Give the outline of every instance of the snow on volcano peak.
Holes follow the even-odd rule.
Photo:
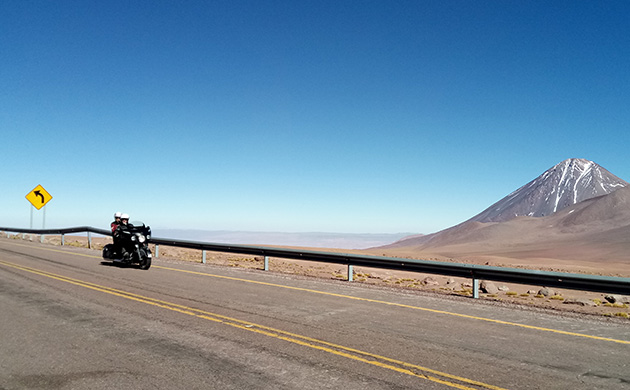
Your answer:
[[[538,217],[548,215],[585,200],[599,196],[611,193],[618,189],[628,185],[628,183],[614,175],[594,162],[584,159],[573,158],[562,161],[546,171],[538,177],[497,202],[470,220],[480,222],[500,222],[509,220],[518,216],[529,216]]]

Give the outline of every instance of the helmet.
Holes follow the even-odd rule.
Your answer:
[[[114,214],[114,218],[121,218],[122,214],[121,212],[117,212]]]
[[[125,213],[121,215],[121,219],[127,219],[127,220],[129,219],[129,215]]]

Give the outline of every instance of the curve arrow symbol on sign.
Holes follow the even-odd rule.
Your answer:
[[[35,192],[33,193],[37,196],[41,197],[41,203],[44,203],[45,199],[44,200],[44,195],[38,190],[34,191]]]

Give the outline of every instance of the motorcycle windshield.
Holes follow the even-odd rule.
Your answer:
[[[134,227],[143,227],[146,225],[141,221],[134,221],[132,222],[128,222]]]

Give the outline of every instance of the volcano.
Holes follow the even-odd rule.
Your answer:
[[[375,253],[399,256],[448,258],[463,261],[499,262],[520,266],[563,264],[575,270],[597,272],[605,264],[614,264],[614,270],[630,276],[630,187],[627,182],[615,176],[594,162],[581,159],[568,159],[549,169],[537,178],[505,197],[474,217],[457,225],[435,233],[422,236],[409,236],[389,245],[373,249]]]
[[[482,212],[470,219],[470,221],[485,222],[504,222],[519,216],[541,217],[550,215],[585,200],[612,193],[618,189],[627,186],[627,182],[614,175],[593,161],[574,158],[563,161],[546,171],[538,177],[492,205]]]

